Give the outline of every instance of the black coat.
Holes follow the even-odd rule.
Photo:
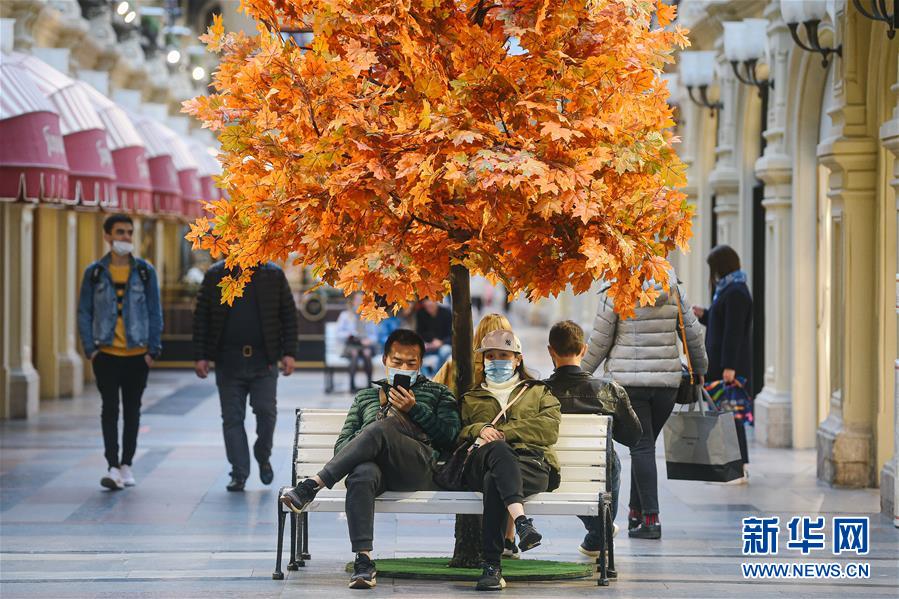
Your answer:
[[[295,357],[297,348],[297,322],[296,307],[284,271],[272,262],[257,267],[252,279],[256,290],[259,312],[259,325],[262,331],[266,356],[270,364],[285,356]],[[198,294],[193,322],[193,337],[195,360],[215,360],[220,349],[220,342],[230,307],[221,303],[221,291],[218,285],[227,273],[222,260],[211,266],[206,273]]]
[[[642,437],[642,426],[631,405],[627,394],[623,387],[614,382],[595,378],[578,366],[563,366],[556,369],[552,375],[544,382],[560,402],[562,414],[600,414],[613,416],[613,436],[614,440],[627,446],[633,446]]]
[[[752,367],[752,297],[746,283],[732,283],[721,292],[716,300],[706,311],[699,321],[707,327],[705,341],[709,364],[706,381],[720,380],[724,369],[734,369],[737,375],[751,381]]]

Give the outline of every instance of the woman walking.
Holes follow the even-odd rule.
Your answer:
[[[462,426],[460,440],[473,441],[476,445],[465,469],[465,484],[469,490],[482,492],[484,505],[482,539],[484,560],[483,571],[476,588],[484,591],[501,589],[506,585],[502,577],[501,558],[503,553],[507,518],[512,518],[522,553],[539,545],[542,537],[524,511],[523,500],[526,496],[555,489],[560,483],[560,466],[552,447],[557,442],[561,418],[560,403],[543,383],[532,379],[525,368],[519,339],[511,331],[499,330],[485,335],[478,350],[484,357],[483,375],[473,390],[465,394],[462,400]]]
[[[712,295],[712,304],[707,308],[693,306],[693,312],[706,327],[705,345],[710,363],[706,377],[712,387],[724,387],[722,395],[729,400],[727,406],[733,409],[741,455],[744,465],[744,477],[731,482],[745,484],[748,480],[748,449],[745,426],[752,418],[751,402],[752,336],[752,297],[747,284],[747,275],[741,268],[739,255],[729,245],[719,245],[712,249],[707,258],[710,269],[710,291]]]
[[[679,352],[679,312],[683,314],[684,328],[690,359],[695,373],[700,376],[706,372],[707,360],[700,327],[683,296],[673,271],[668,280],[669,291],[665,291],[661,282],[649,281],[643,286],[648,290],[653,289],[657,297],[654,305],[637,308],[634,318],[620,320],[614,309],[613,301],[606,293],[608,285],[600,292],[599,303],[583,366],[584,370],[592,373],[604,361],[606,374],[625,388],[642,427],[642,437],[631,449],[631,480],[628,525],[630,538],[661,539],[657,482],[656,441],[674,406],[676,394],[682,378],[682,365]]]
[[[367,387],[371,387],[372,383],[373,369],[372,359],[378,344],[378,328],[376,324],[371,322],[362,320],[358,313],[362,300],[361,294],[355,293],[348,299],[346,309],[339,314],[337,322],[337,337],[344,345],[343,356],[349,359],[350,393],[356,393],[358,389],[356,385],[356,373],[360,363],[367,378]]]

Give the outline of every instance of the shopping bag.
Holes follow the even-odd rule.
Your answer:
[[[697,392],[697,401],[686,409],[675,409],[665,424],[664,435],[667,475],[669,479],[721,482],[727,482],[743,476],[743,468],[733,413],[721,411],[716,408],[705,390],[700,388]]]

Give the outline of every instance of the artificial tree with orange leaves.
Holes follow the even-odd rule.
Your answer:
[[[657,292],[645,279],[666,281],[667,255],[689,239],[691,211],[678,187],[684,184],[684,169],[672,146],[672,114],[661,72],[675,47],[687,44],[684,30],[669,27],[675,8],[649,0],[241,0],[242,9],[260,24],[255,35],[224,31],[219,18],[203,39],[222,58],[213,80],[214,94],[187,101],[184,109],[220,135],[224,173],[219,180],[230,198],[208,204],[211,217],[198,219],[187,238],[221,256],[238,275],[223,279],[223,301],[234,301],[257,263],[273,259],[311,266],[322,281],[346,292],[364,292],[363,316],[379,319],[387,313],[374,302],[377,295],[394,307],[422,297],[441,298],[450,290],[454,304],[453,350],[461,392],[471,387],[471,320],[468,274],[478,272],[533,300],[571,289],[584,293],[597,278],[612,282],[608,292],[623,317],[638,303],[653,303]],[[280,29],[311,28],[314,39],[308,48],[281,38]]]

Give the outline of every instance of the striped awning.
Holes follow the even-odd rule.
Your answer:
[[[217,151],[213,148],[205,145],[200,141],[192,138],[189,143],[199,164],[198,175],[200,179],[203,200],[208,201],[213,201],[222,199],[222,190],[216,186],[213,177],[220,175],[223,171],[220,162],[213,156],[217,155]]]
[[[69,168],[63,139],[58,111],[43,93],[28,71],[8,54],[0,52],[0,151],[0,200],[7,201],[19,200],[55,202],[66,201],[69,191],[68,174]]]
[[[88,206],[95,206],[115,201],[115,181],[116,175],[104,125],[84,90],[72,79],[34,56],[14,52],[8,55],[10,61],[26,70],[38,87],[51,102],[59,115],[61,131],[70,172],[68,202]]]
[[[107,142],[111,151],[116,174],[117,194],[113,202],[103,206],[106,210],[149,214],[153,213],[152,187],[146,149],[143,140],[126,111],[87,83],[79,81],[75,84],[83,89],[103,124],[107,134]]]
[[[143,142],[146,150],[151,183],[154,211],[159,214],[174,216],[181,216],[183,212],[182,192],[178,172],[175,167],[170,142],[171,136],[176,135],[169,128],[152,118],[129,111],[128,115],[131,119]]]

